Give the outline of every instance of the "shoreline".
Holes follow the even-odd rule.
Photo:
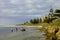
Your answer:
[[[0,27],[43,27],[41,26],[28,26],[22,25],[18,26],[14,25],[0,25]]]

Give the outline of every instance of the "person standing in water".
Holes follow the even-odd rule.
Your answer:
[[[13,29],[10,31],[13,32]]]
[[[13,29],[11,27],[11,32],[13,32]]]
[[[18,28],[16,28],[16,31],[18,31]]]

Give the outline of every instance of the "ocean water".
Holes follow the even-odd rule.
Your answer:
[[[0,27],[0,40],[45,40],[46,38],[45,34],[42,30],[42,32],[38,30],[37,31],[38,27],[23,27],[26,31],[22,32],[21,29],[22,27]],[[18,29],[16,32],[16,28]],[[11,31],[12,29],[13,31],[14,32]]]

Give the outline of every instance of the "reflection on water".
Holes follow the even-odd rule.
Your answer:
[[[27,31],[23,32],[21,30],[22,27],[5,27],[0,27],[0,40],[45,40],[45,37],[47,37],[43,35],[46,33],[42,32],[41,32],[35,29],[39,29],[36,27],[23,27],[23,28]],[[13,30],[13,32],[10,31]],[[17,29],[16,30],[16,28],[17,28]]]

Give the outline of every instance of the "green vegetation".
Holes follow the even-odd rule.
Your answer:
[[[45,16],[45,18],[43,19],[44,21],[42,21],[42,18],[39,19],[39,18],[32,19],[30,20],[30,23],[26,23],[25,25],[30,26],[34,25],[34,26],[39,26],[39,25],[46,26],[47,25],[55,26],[56,25],[56,26],[60,26],[60,19],[59,19],[60,17],[59,16],[55,16],[55,15],[60,15],[58,14],[60,10],[56,10],[56,12],[54,14],[53,9],[50,9],[50,11],[49,11],[50,13],[48,14],[48,16]],[[55,14],[57,12],[57,14]],[[56,19],[57,19],[57,20]],[[56,20],[56,21],[55,21]],[[59,20],[59,21],[58,21]]]
[[[60,21],[56,21],[55,23],[55,21],[51,23],[51,25],[60,26]]]
[[[29,22],[26,22],[24,24],[17,24],[17,26],[24,25],[24,26],[39,26],[42,25],[42,26],[47,26],[47,25],[54,26],[56,25],[56,26],[60,26],[60,15],[59,14],[60,14],[60,10],[56,9],[54,13],[54,10],[52,8],[49,10],[49,13],[48,16],[46,16],[44,18],[42,17],[42,18],[34,18],[34,19],[32,19]],[[56,19],[57,19],[57,20]],[[55,21],[56,20],[56,21]],[[59,20],[59,21],[58,20]]]
[[[23,24],[25,26],[43,26],[44,29],[45,27],[46,37],[47,35],[47,40],[60,40],[60,35],[59,37],[60,33],[60,27],[59,29],[60,25],[60,10],[55,10],[55,11],[54,13],[53,9],[49,9],[51,10],[49,12],[51,13],[47,14],[49,15],[41,18],[35,18],[30,20],[30,21]],[[40,30],[39,28],[38,30]],[[18,24],[18,26],[19,26],[19,25]],[[43,30],[43,29],[42,28],[42,30]]]
[[[39,18],[34,18],[36,19],[32,19],[31,18],[30,23],[34,24],[38,24],[39,22]]]

